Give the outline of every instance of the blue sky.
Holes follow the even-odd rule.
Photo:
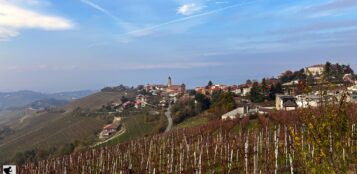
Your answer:
[[[175,83],[185,83],[190,87],[205,85],[209,79],[216,83],[239,84],[248,79],[258,79],[275,76],[287,69],[297,70],[308,65],[329,61],[349,64],[357,70],[357,0],[351,0],[183,0],[65,0],[61,1],[49,0],[0,0],[0,91],[11,91],[25,89],[47,92],[87,89],[99,89],[105,86],[121,84],[132,85],[151,83],[166,83],[167,76],[171,75]]]

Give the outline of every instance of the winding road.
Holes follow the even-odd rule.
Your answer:
[[[165,116],[166,116],[168,120],[168,124],[165,130],[165,132],[169,132],[172,128],[173,122],[173,120],[171,116],[171,104],[167,109],[166,113],[165,111]]]

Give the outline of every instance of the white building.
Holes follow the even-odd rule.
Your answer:
[[[305,74],[307,75],[318,76],[323,74],[324,70],[324,65],[320,64],[322,65],[315,65],[307,67],[303,70],[305,70]]]
[[[348,88],[349,97],[349,101],[355,103],[357,103],[357,81],[354,83],[356,84]]]
[[[350,87],[348,87],[348,91],[350,91],[348,92],[357,91],[357,81],[355,81],[355,85],[354,85]]]
[[[248,96],[250,94],[252,87],[245,87],[241,89],[243,90],[242,91],[241,95],[244,96]]]
[[[239,107],[221,116],[221,119],[224,120],[230,119],[232,120],[239,117],[239,118],[244,117],[242,116],[246,113],[245,108],[246,107]]]
[[[222,115],[221,118],[222,120],[226,120],[230,119],[232,120],[236,118],[241,118],[253,115],[260,114],[267,114],[266,109],[264,109],[260,110],[260,108],[253,106],[249,104],[242,104],[242,105],[231,111],[227,113]]]
[[[230,91],[237,95],[241,95],[242,94],[242,90],[238,88],[236,88]]]
[[[294,86],[299,84],[299,80],[295,80],[293,81],[291,81],[283,84],[281,85],[285,87],[290,86]]]
[[[347,102],[357,103],[357,91],[354,91],[350,92],[347,98]]]
[[[295,110],[297,108],[296,99],[294,96],[286,95],[277,95],[276,98],[276,109],[279,110],[287,110],[285,111]]]
[[[300,95],[296,96],[296,103],[300,109],[301,108],[316,107],[319,105],[320,101],[320,97],[316,95]]]

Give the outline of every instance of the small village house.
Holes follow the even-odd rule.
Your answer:
[[[113,124],[109,124],[104,127],[102,133],[103,136],[109,136],[116,132],[120,127],[120,124],[116,124],[112,123]]]
[[[301,108],[315,107],[319,106],[320,100],[321,100],[319,96],[315,95],[308,94],[310,95],[300,95],[296,96],[296,103],[300,109]]]
[[[355,85],[354,85],[350,87],[348,87],[349,98],[350,102],[357,103],[357,81],[355,81]]]
[[[277,95],[276,98],[276,109],[279,110],[285,110],[287,111],[294,110],[299,106],[296,103],[296,98],[294,96],[286,95]]]
[[[245,85],[241,85],[240,87],[242,92],[241,91],[241,96],[246,96],[250,95],[251,89],[252,89],[252,85],[246,84]]]

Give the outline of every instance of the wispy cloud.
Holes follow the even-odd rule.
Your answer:
[[[319,11],[317,12],[325,11],[329,11],[345,9],[356,7],[357,7],[357,1],[355,0],[334,0],[332,1],[319,6],[314,7],[310,10]]]
[[[5,28],[0,27],[0,41],[3,41],[8,39],[14,37],[18,36],[19,34],[16,30]]]
[[[173,20],[159,24],[146,27],[140,29],[134,30],[124,33],[120,34],[119,37],[122,38],[128,36],[145,36],[152,33],[153,31],[158,30],[164,27],[174,24],[187,21],[198,18],[210,15],[217,13],[236,7],[249,5],[256,2],[255,0],[247,2],[241,3],[240,3],[224,7],[206,12],[201,13]]]
[[[54,30],[67,30],[73,28],[73,23],[65,18],[43,14],[27,9],[11,3],[8,1],[0,0],[0,39],[5,40],[15,36],[19,35],[19,30],[24,29],[33,29]]]
[[[342,29],[355,28],[357,27],[357,20],[340,20],[342,21],[327,22],[323,22],[310,24],[302,26],[289,28],[285,29],[275,30],[277,31],[270,32],[270,34],[284,35],[288,34],[292,34],[311,33],[317,33],[325,31],[337,31]]]
[[[47,6],[51,4],[48,0],[11,0],[11,2],[16,4],[21,5],[21,4],[23,5],[38,6]]]
[[[127,30],[131,30],[135,28],[132,24],[118,17],[111,12],[107,9],[98,4],[93,2],[89,0],[79,0],[83,3],[91,7],[108,16],[117,22],[123,29]]]
[[[114,20],[121,21],[117,16],[113,15],[110,11],[95,3],[91,1],[87,0],[79,0],[83,3],[90,6],[91,7],[101,12],[114,19]]]
[[[141,70],[164,69],[191,69],[198,68],[213,67],[225,65],[220,62],[172,62],[170,63],[161,63],[149,64],[151,63],[146,64],[142,63],[124,63],[115,65],[111,64],[98,64],[94,66],[90,65],[77,65],[65,64],[61,65],[45,64],[23,65],[0,65],[0,72],[25,72],[58,71],[79,71],[77,70],[86,71],[114,71],[137,70]]]
[[[197,68],[212,67],[219,66],[223,65],[223,63],[215,62],[178,62],[176,63],[167,63],[149,64],[129,64],[122,66],[118,67],[118,69],[123,70],[141,70],[160,69],[192,69]]]
[[[177,9],[177,13],[179,14],[186,15],[190,15],[200,12],[205,6],[194,3],[188,3],[190,4],[185,4],[181,6]]]

